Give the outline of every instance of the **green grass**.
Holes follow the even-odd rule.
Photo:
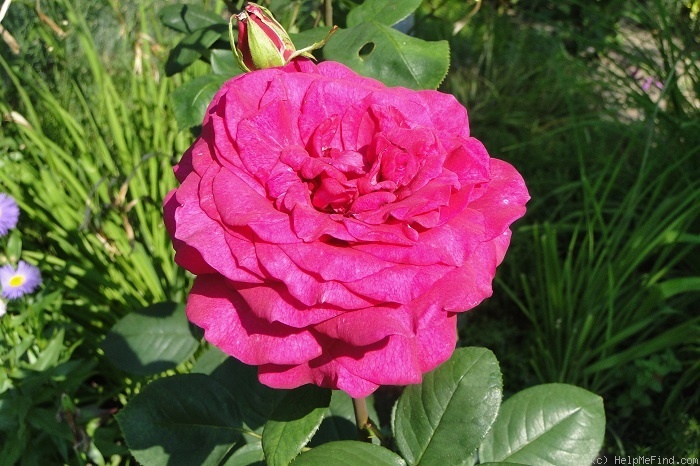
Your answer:
[[[170,108],[170,94],[188,76],[170,79],[162,74],[162,64],[173,41],[157,23],[156,11],[143,4],[124,9],[115,1],[112,5],[59,1],[46,10],[67,33],[61,38],[37,19],[31,9],[12,3],[11,15],[2,24],[14,28],[25,47],[22,56],[0,54],[0,112],[6,120],[0,128],[0,189],[16,197],[22,211],[18,228],[22,232],[23,258],[41,267],[46,293],[53,297],[51,307],[41,295],[31,299],[18,316],[31,312],[48,324],[21,322],[13,315],[2,337],[4,351],[0,356],[7,378],[0,388],[0,446],[0,463],[11,464],[19,457],[22,464],[128,464],[128,456],[120,443],[120,433],[104,408],[117,406],[139,382],[125,377],[100,356],[99,346],[107,330],[124,314],[161,300],[183,301],[189,279],[174,263],[172,248],[161,219],[163,197],[176,184],[171,167],[190,143],[190,134],[179,132]],[[78,423],[95,441],[90,450],[72,449],[74,439],[67,423],[54,421],[62,392],[83,411]],[[35,360],[47,360],[46,367],[35,367]]]
[[[22,148],[2,160],[1,182],[19,201],[24,218],[31,219],[32,260],[51,270],[53,279],[63,285],[73,298],[65,308],[75,308],[73,317],[84,326],[101,328],[100,322],[109,323],[133,308],[164,300],[182,299],[185,283],[183,274],[172,262],[171,248],[160,215],[163,197],[175,183],[172,173],[173,160],[188,146],[188,136],[178,132],[169,109],[169,95],[178,83],[159,75],[158,58],[152,52],[153,44],[143,39],[152,21],[143,7],[137,26],[142,32],[135,31],[123,40],[133,47],[131,55],[138,58],[140,73],[128,68],[116,73],[108,69],[83,18],[65,1],[63,12],[70,27],[65,41],[48,36],[46,45],[59,57],[70,52],[85,57],[78,63],[57,63],[52,71],[55,77],[47,80],[24,63],[0,58],[0,66],[5,74],[6,92],[16,97],[0,104],[3,115],[14,111],[27,121],[4,126],[0,138],[13,141]]]
[[[605,396],[609,430],[608,452],[660,451],[693,454],[698,444],[697,418],[690,415],[680,422],[680,412],[698,412],[698,399],[692,387],[698,380],[697,343],[700,339],[698,254],[700,147],[697,62],[689,30],[698,28],[668,3],[656,0],[645,7],[639,2],[620,12],[626,19],[616,24],[615,40],[579,30],[575,24],[559,19],[559,29],[541,22],[541,9],[510,17],[486,6],[452,42],[456,67],[443,86],[469,108],[472,134],[483,140],[492,155],[510,161],[522,172],[532,196],[526,217],[515,225],[513,244],[498,274],[493,301],[463,317],[460,335],[464,345],[490,344],[503,364],[506,390],[512,391],[537,382],[569,382],[588,388]],[[629,74],[634,67],[664,83],[664,88],[645,92],[642,82]],[[630,45],[626,34],[642,34],[646,48]],[[572,52],[568,40],[596,48],[585,53]],[[653,426],[660,422],[676,426],[661,437]],[[655,413],[663,409],[662,422]],[[650,379],[638,377],[645,370]]]

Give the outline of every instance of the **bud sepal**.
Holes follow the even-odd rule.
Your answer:
[[[267,68],[283,66],[299,56],[314,59],[310,52],[322,47],[336,30],[335,25],[326,37],[322,40],[300,50],[296,49],[287,32],[273,16],[268,9],[254,3],[248,3],[242,12],[236,15],[232,15],[229,22],[229,37],[234,57],[239,67],[245,72]],[[238,23],[238,34],[236,42],[233,26],[234,18]]]

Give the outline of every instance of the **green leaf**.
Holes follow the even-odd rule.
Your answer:
[[[194,79],[186,83],[173,91],[171,97],[173,104],[175,117],[180,130],[189,128],[201,125],[207,108],[216,93],[228,78],[221,75],[209,74]]]
[[[6,244],[5,253],[9,262],[14,263],[18,261],[21,256],[22,248],[22,244],[21,235],[19,230],[13,230],[10,234]]]
[[[693,276],[691,277],[685,277],[670,279],[657,285],[659,292],[663,299],[667,299],[673,296],[684,293],[700,291],[700,276]]]
[[[210,53],[210,62],[212,67],[212,71],[216,74],[224,76],[228,78],[241,74],[243,72],[236,63],[234,56],[230,49],[212,49]]]
[[[35,406],[27,414],[26,422],[30,425],[37,431],[54,437],[72,441],[74,437],[71,431],[71,428],[66,420],[60,417],[55,408],[48,409]]]
[[[159,14],[159,18],[162,24],[170,28],[180,32],[188,33],[214,25],[227,25],[227,21],[220,16],[208,10],[197,5],[168,5],[161,9]]]
[[[421,0],[403,0],[400,2],[389,2],[385,0],[367,0],[351,10],[347,17],[347,23],[348,27],[353,27],[365,22],[376,21],[389,26],[396,24],[407,17],[417,9],[421,5]]]
[[[152,382],[136,395],[116,417],[132,454],[140,464],[154,466],[179,464],[188,465],[218,466],[235,445],[242,442],[240,420],[235,407],[237,402],[228,391],[211,377],[200,374],[183,374],[159,379]]]
[[[262,438],[262,444],[267,464],[273,466],[286,466],[294,459],[309,441],[320,425],[331,400],[331,391],[312,385],[306,385],[288,392],[278,405],[265,425]]]
[[[658,353],[688,341],[696,341],[700,336],[700,331],[697,326],[698,320],[693,319],[662,332],[654,337],[630,346],[607,357],[599,359],[594,363],[584,369],[583,374],[594,374],[599,371],[608,370],[616,367],[620,367],[633,361],[647,357],[655,353]]]
[[[381,446],[363,442],[355,441],[340,441],[328,443],[312,449],[302,454],[295,459],[291,466],[326,466],[330,465],[337,466],[405,466],[406,464],[402,458],[391,451]]]
[[[505,461],[528,464],[560,466],[578,466],[592,463],[601,448],[605,429],[605,416],[602,398],[579,387],[563,384],[547,384],[533,387],[519,392],[503,403],[497,419],[480,448],[479,454],[481,461]]]
[[[184,304],[166,303],[153,305],[125,316],[108,332],[101,346],[108,360],[121,370],[138,375],[150,375],[174,368],[191,356],[199,345],[199,338],[195,336],[185,314]]]
[[[31,364],[31,368],[36,371],[45,371],[56,366],[59,360],[61,353],[64,349],[63,345],[64,341],[64,329],[61,329],[53,335],[50,342],[43,350],[39,356],[33,364]]]
[[[290,33],[289,35],[294,45],[296,50],[300,50],[324,39],[329,34],[329,28],[325,27],[316,27],[316,28],[304,30],[298,33]]]
[[[456,350],[451,358],[435,370],[425,375],[422,384],[408,386],[398,401],[394,416],[394,430],[396,443],[403,456],[409,464],[437,465],[442,464],[458,465],[468,460],[469,455],[477,449],[496,417],[502,397],[502,381],[498,363],[492,352],[483,348],[461,348]]]
[[[315,446],[333,441],[344,440],[355,440],[359,437],[355,421],[354,408],[352,398],[346,393],[340,390],[333,390],[330,405],[319,428],[318,432],[314,436],[310,445]],[[374,407],[374,397],[369,395],[366,399],[370,419],[378,425],[378,416]]]
[[[445,77],[449,67],[449,46],[447,41],[430,42],[408,36],[390,27],[375,21],[363,23],[349,29],[338,30],[322,51],[325,59],[337,61],[345,64],[361,75],[377,79],[389,86],[401,86],[414,89],[436,89]]]
[[[257,377],[257,367],[247,365],[227,355],[217,348],[213,346],[199,358],[192,369],[192,373],[199,373],[208,374],[228,390],[237,401],[238,409],[243,424],[251,430],[256,431],[263,427],[272,414],[277,405],[287,392],[283,390],[276,390],[261,384]]]
[[[22,429],[8,432],[2,444],[0,444],[0,464],[14,465],[24,456],[26,461],[26,454],[25,447],[28,443],[27,438],[28,434],[26,429]]]
[[[264,454],[260,443],[259,443],[245,445],[241,448],[235,451],[226,461],[223,466],[265,466]]]
[[[203,29],[199,29],[194,31],[182,39],[171,51],[165,65],[165,71],[167,76],[171,76],[182,71],[204,55],[208,55],[210,47],[225,36],[228,32],[227,25],[214,25]]]

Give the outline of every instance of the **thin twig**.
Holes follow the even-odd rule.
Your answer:
[[[325,19],[324,19],[326,27],[332,27],[334,23],[333,22],[333,13],[332,0],[325,0]]]
[[[13,54],[17,55],[20,53],[20,49],[19,45],[16,40],[11,34],[10,32],[5,29],[1,24],[0,26],[0,36],[4,42],[8,45]]]
[[[65,31],[56,24],[50,17],[43,13],[40,7],[40,0],[36,0],[35,6],[35,10],[40,20],[44,23],[51,29],[53,30],[56,35],[60,38],[64,38],[66,35]]]
[[[12,0],[5,0],[0,8],[0,23],[1,23],[5,16],[9,8],[11,1]]]

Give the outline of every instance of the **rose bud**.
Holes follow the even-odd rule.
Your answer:
[[[323,46],[336,28],[332,29],[326,38],[301,50],[297,51],[288,34],[268,9],[253,3],[248,3],[243,11],[237,15],[233,15],[229,24],[229,33],[232,50],[239,67],[246,72],[285,65],[295,58],[301,56],[313,59],[311,51]],[[238,34],[237,43],[234,42],[233,23],[234,17],[238,22]]]
[[[249,71],[285,65],[296,50],[286,31],[274,18],[268,9],[250,2],[244,10],[235,16],[238,21],[238,42],[234,49],[234,54],[240,67],[245,71]]]

